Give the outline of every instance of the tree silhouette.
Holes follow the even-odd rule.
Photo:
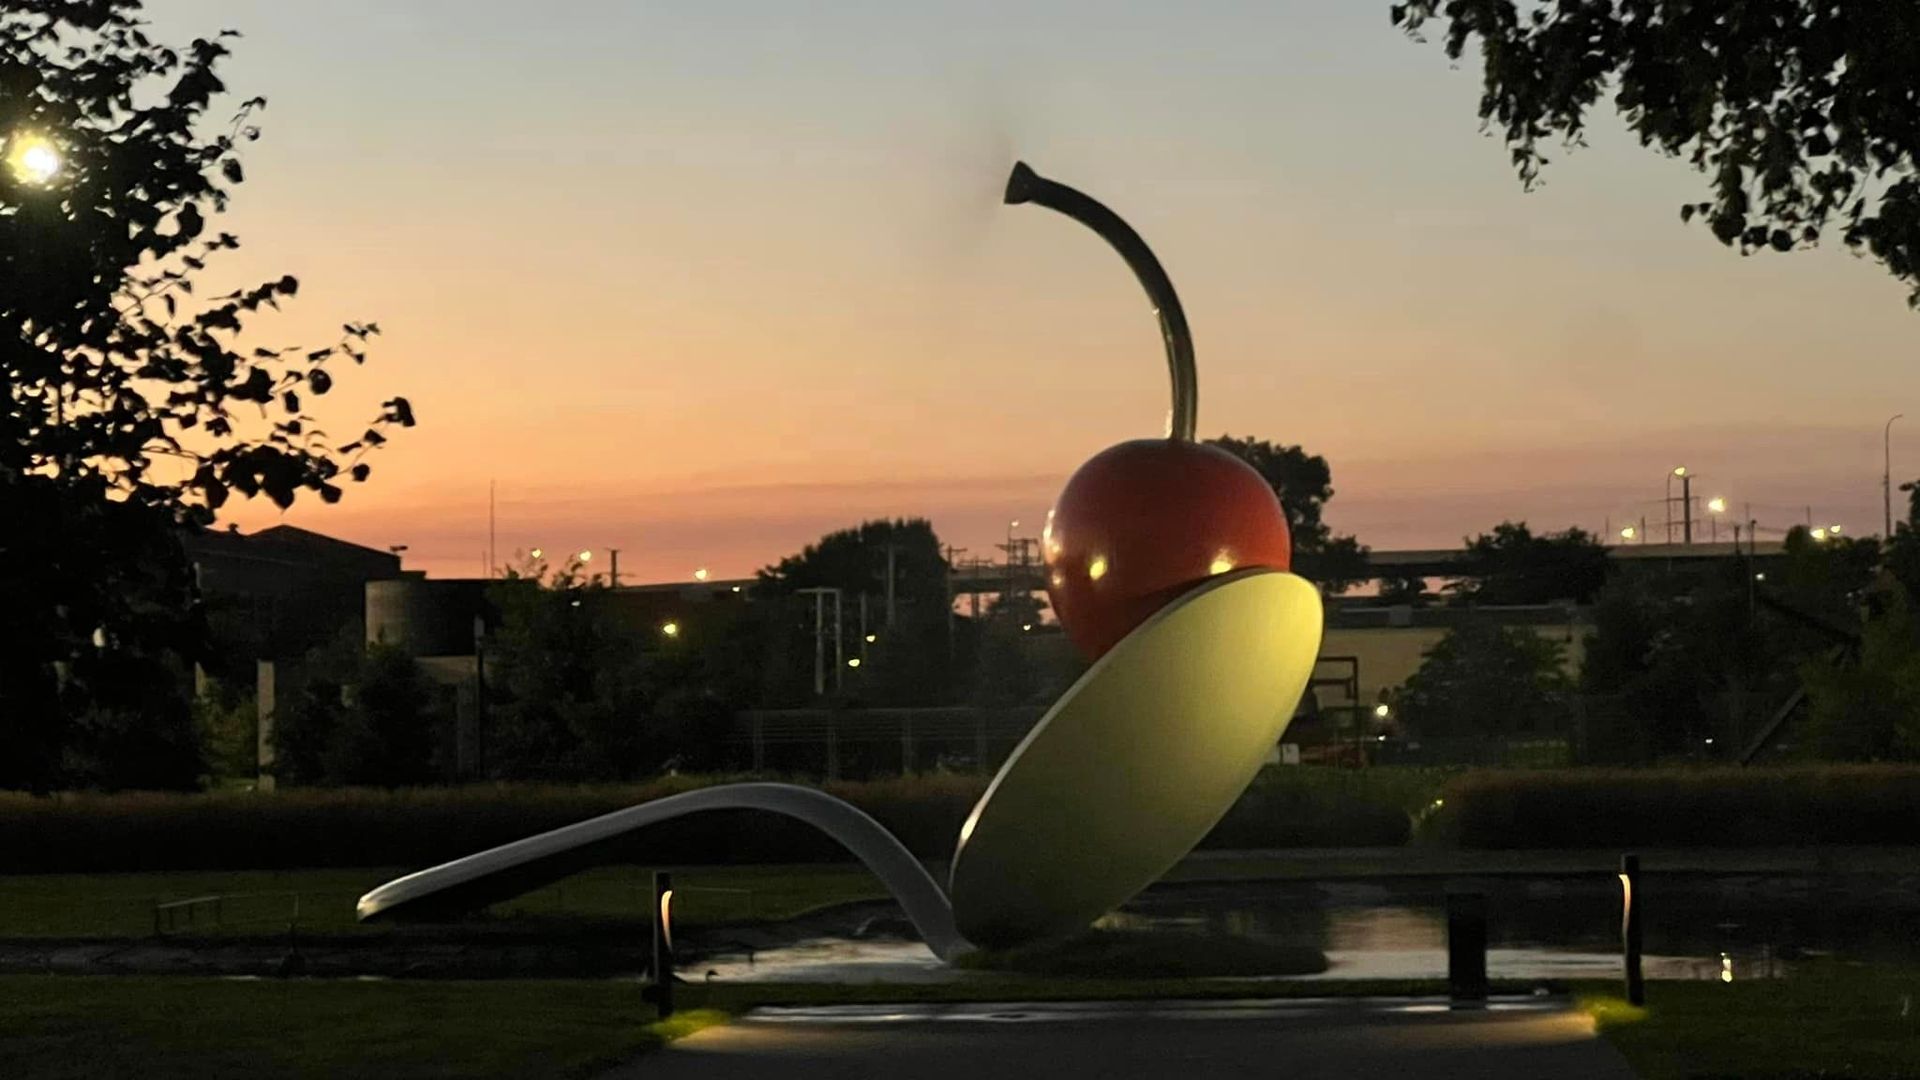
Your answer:
[[[1847,246],[1870,253],[1910,287],[1909,304],[1920,308],[1920,128],[1920,7],[1909,0],[1753,0],[1719,3],[1696,0],[1615,0],[1519,3],[1514,0],[1412,0],[1391,5],[1392,21],[1417,38],[1431,20],[1444,23],[1446,54],[1459,61],[1473,43],[1481,56],[1484,78],[1479,116],[1503,135],[1522,181],[1531,188],[1548,160],[1541,143],[1557,135],[1572,147],[1582,142],[1588,111],[1606,95],[1643,144],[1686,159],[1712,183],[1711,198],[1681,206],[1682,220],[1702,216],[1717,239],[1746,253],[1812,246],[1834,225]]]
[[[1261,474],[1275,492],[1286,515],[1296,555],[1306,556],[1310,576],[1329,592],[1339,593],[1364,573],[1368,550],[1352,536],[1335,536],[1321,518],[1324,506],[1333,496],[1330,467],[1324,456],[1308,454],[1302,447],[1224,435],[1206,442],[1236,455]]]
[[[240,337],[255,315],[298,293],[292,275],[201,301],[194,287],[209,263],[240,241],[209,226],[245,175],[238,150],[259,133],[251,122],[266,101],[250,98],[218,134],[204,135],[206,113],[224,89],[215,69],[228,52],[231,31],[177,50],[147,37],[137,0],[13,0],[0,4],[0,609],[7,610],[7,638],[0,645],[0,787],[107,781],[63,771],[62,762],[98,758],[100,747],[75,755],[76,723],[130,684],[155,693],[163,670],[181,671],[199,649],[193,580],[180,545],[180,531],[205,527],[232,493],[265,496],[284,509],[303,491],[335,502],[344,479],[366,480],[365,453],[385,441],[385,429],[414,423],[409,401],[392,397],[361,436],[337,445],[315,427],[303,403],[331,389],[330,359],[361,361],[376,324],[347,323],[337,341],[314,349],[245,347]]]

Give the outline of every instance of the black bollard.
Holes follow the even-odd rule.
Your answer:
[[[662,871],[654,874],[654,899],[652,915],[652,983],[644,996],[656,1005],[658,1017],[664,1019],[672,1014],[674,1007],[674,969],[671,933],[671,913],[672,889],[670,873]]]
[[[1482,1005],[1488,998],[1488,986],[1486,956],[1488,941],[1487,903],[1485,894],[1473,892],[1449,892],[1447,896],[1448,968],[1449,994],[1456,1007]]]
[[[1621,926],[1626,996],[1630,1004],[1637,1006],[1644,1005],[1645,997],[1642,964],[1642,909],[1644,901],[1639,885],[1639,860],[1636,854],[1626,854],[1621,857],[1619,877],[1622,889],[1622,915]]]

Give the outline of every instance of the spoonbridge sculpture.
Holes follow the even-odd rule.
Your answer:
[[[570,873],[600,845],[653,824],[701,811],[751,809],[793,817],[827,833],[876,873],[935,954],[946,960],[975,947],[1000,947],[1082,929],[1165,874],[1201,840],[1243,793],[1284,731],[1308,683],[1324,624],[1318,590],[1290,572],[1291,540],[1279,501],[1263,477],[1230,453],[1196,442],[1197,388],[1190,333],[1171,281],[1139,235],[1102,203],[1017,163],[1006,187],[1006,203],[1037,203],[1085,223],[1117,249],[1146,288],[1160,323],[1171,373],[1172,408],[1166,437],[1123,442],[1091,458],[1072,476],[1049,515],[1042,542],[1050,599],[1070,639],[1095,662],[1018,744],[961,827],[946,890],[898,840],[864,812],[818,790],[770,782],[723,785],[659,799],[445,863],[379,886],[358,901],[361,920],[485,905]]]

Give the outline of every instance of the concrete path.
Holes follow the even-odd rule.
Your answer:
[[[1293,1080],[1369,1077],[1499,1080],[1633,1080],[1634,1074],[1618,1054],[1595,1035],[1590,1021],[1560,1000],[1503,1001],[1486,1010],[1452,1012],[1443,1003],[1421,1000],[1328,1001],[1090,1003],[766,1009],[754,1011],[734,1024],[701,1032],[609,1074],[608,1080],[728,1080],[760,1076],[802,1080],[885,1077],[967,1080],[1029,1076],[1154,1080],[1283,1076]]]

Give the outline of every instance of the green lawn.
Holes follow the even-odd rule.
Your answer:
[[[0,937],[137,937],[153,933],[155,903],[222,895],[218,923],[210,906],[197,909],[190,927],[184,911],[175,914],[178,933],[262,935],[284,932],[298,905],[300,930],[313,935],[383,933],[387,925],[362,926],[355,921],[354,904],[360,895],[405,871],[376,868],[315,870],[0,876]],[[675,921],[689,927],[747,920],[785,919],[832,903],[886,897],[880,883],[858,865],[800,865],[675,868]],[[515,920],[546,923],[554,916],[591,920],[616,919],[647,920],[652,871],[633,867],[606,867],[583,873],[489,909],[490,924],[511,926]]]
[[[636,984],[605,982],[401,982],[323,981],[263,982],[182,978],[19,976],[0,978],[0,1076],[57,1080],[128,1076],[151,1080],[179,1078],[379,1076],[385,1078],[589,1075],[658,1042]]]
[[[758,1005],[1202,997],[1322,996],[1335,993],[1403,994],[1439,992],[1438,983],[1295,984],[1212,980],[1085,980],[1006,976],[953,985],[686,985],[679,992],[680,1013],[664,1025],[655,1023],[636,983],[605,981],[250,981],[176,977],[0,976],[0,1076],[57,1080],[128,1076],[149,1080],[287,1077],[379,1076],[386,1080],[447,1076],[498,1077],[590,1075],[669,1038]]]
[[[1606,1037],[1616,1045],[1645,1080],[1803,1080],[1844,1077],[1850,1080],[1920,1079],[1920,970],[1834,965],[1786,979],[1736,982],[1665,982],[1649,984],[1645,1009],[1629,1007],[1612,986],[1583,988],[1580,998]]]
[[[298,898],[301,931],[312,935],[382,933],[386,926],[362,927],[354,921],[353,904],[366,891],[405,872],[399,868],[22,875],[0,877],[0,938],[141,936],[152,933],[155,902],[222,895],[222,925],[210,926],[210,910],[196,912],[195,934],[271,934],[284,932]],[[1613,873],[1617,851],[1469,851],[1413,847],[1370,849],[1306,849],[1250,855],[1194,855],[1174,868],[1167,881],[1304,880],[1391,875]],[[685,926],[787,918],[831,904],[885,898],[884,888],[858,864],[688,866],[675,869],[677,916]],[[619,865],[592,870],[490,909],[488,925],[576,920],[644,920],[651,871]],[[1810,872],[1819,869],[1902,873],[1913,865],[1910,848],[1646,851],[1641,854],[1646,870]]]

